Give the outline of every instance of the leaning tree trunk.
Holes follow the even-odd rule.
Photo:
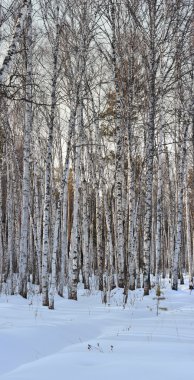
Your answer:
[[[21,9],[20,8],[17,16],[17,20],[14,33],[11,44],[10,45],[6,55],[1,66],[0,71],[0,85],[5,83],[11,72],[13,63],[14,61],[15,54],[17,53],[18,48],[20,39],[24,29],[26,20],[28,17],[28,23],[29,21],[29,10],[31,6],[31,0],[23,0],[23,3]]]

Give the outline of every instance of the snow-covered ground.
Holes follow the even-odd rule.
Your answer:
[[[125,379],[164,380],[190,378],[194,375],[194,291],[190,294],[188,284],[180,286],[179,292],[172,292],[167,285],[162,289],[165,299],[160,302],[159,316],[156,315],[156,309],[155,290],[153,289],[149,297],[142,297],[142,290],[138,290],[129,294],[128,304],[123,309],[123,295],[120,289],[113,290],[109,305],[105,306],[101,301],[101,293],[93,291],[89,294],[80,287],[78,302],[56,297],[56,309],[53,311],[41,306],[41,300],[39,295],[32,296],[29,300],[25,300],[18,296],[0,295],[0,380],[83,380],[102,380],[106,379],[119,380],[125,376]]]

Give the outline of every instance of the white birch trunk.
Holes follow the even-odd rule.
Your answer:
[[[159,286],[160,275],[161,259],[161,240],[162,220],[162,201],[163,179],[163,174],[162,170],[163,160],[163,155],[162,151],[163,143],[163,132],[165,125],[165,119],[164,96],[164,89],[163,91],[164,82],[163,84],[164,78],[164,67],[163,58],[164,60],[163,53],[163,47],[162,45],[160,61],[161,59],[160,68],[160,77],[161,75],[160,82],[161,95],[160,106],[160,121],[159,126],[158,149],[158,173],[157,196],[157,205],[156,228],[156,281],[156,285]]]
[[[102,291],[103,291],[103,257],[102,238],[102,199],[99,189],[96,193],[96,229],[97,249],[97,262],[98,270],[99,286],[99,290]]]
[[[0,85],[5,83],[12,69],[12,67],[14,60],[14,56],[17,52],[19,45],[20,44],[18,44],[24,29],[26,20],[29,15],[30,0],[23,0],[23,3],[21,8],[18,13],[17,20],[13,37],[12,41],[10,45],[7,53],[3,61],[2,65],[0,69]]]
[[[108,205],[107,199],[107,195],[105,193],[104,198],[105,218],[106,222],[107,232],[107,246],[108,264],[107,262],[108,268],[108,287],[109,295],[114,286],[114,267],[113,262],[114,252],[112,236],[111,219],[111,214]]]
[[[118,273],[118,286],[124,288],[124,236],[123,219],[122,197],[123,173],[124,169],[123,164],[123,155],[124,151],[123,149],[124,143],[122,125],[121,126],[122,116],[122,106],[121,95],[119,86],[118,71],[118,64],[116,44],[116,7],[113,1],[111,5],[112,29],[112,55],[113,67],[114,79],[116,95],[116,114],[115,118],[116,134],[116,182],[115,186],[116,190],[116,241]]]
[[[174,290],[178,290],[178,279],[179,263],[181,251],[182,235],[183,213],[183,200],[184,178],[185,163],[186,153],[186,141],[188,130],[188,125],[185,126],[182,148],[181,154],[179,160],[178,186],[178,195],[177,216],[176,234],[175,243],[175,247],[173,261],[173,270],[172,274],[173,276],[172,289]]]
[[[194,0],[192,2],[192,6],[191,25],[191,58],[192,68],[191,77],[192,81],[191,96],[191,104],[192,122],[192,150],[193,148],[192,157],[193,163],[192,168],[193,166],[193,173],[194,171]],[[194,275],[194,254],[193,254],[192,273],[192,278]],[[192,231],[193,241],[193,250],[194,248],[194,234],[193,236],[194,231]],[[194,177],[193,175],[193,180],[192,189],[194,192]]]
[[[76,66],[76,76],[75,85],[77,96],[77,134],[78,137],[77,142],[78,146],[75,146],[75,176],[74,193],[73,216],[73,221],[71,237],[71,242],[69,258],[69,274],[68,295],[69,299],[77,300],[77,285],[79,278],[80,249],[81,249],[80,244],[81,216],[79,212],[81,198],[80,197],[80,193],[81,161],[81,147],[84,142],[84,122],[83,118],[84,106],[83,92],[85,84],[83,80],[85,73],[86,68],[87,56],[90,40],[88,33],[89,32],[88,21],[87,17],[89,16],[86,0],[81,4],[80,11],[80,37],[78,50],[77,54],[77,58],[78,70]]]
[[[141,280],[140,272],[140,268],[139,245],[139,238],[138,240],[140,233],[140,217],[139,212],[140,206],[139,208],[140,203],[140,199],[138,199],[136,206],[136,210],[134,223],[135,227],[133,243],[134,244],[133,251],[134,249],[135,259],[136,277],[136,288],[141,288]]]
[[[14,237],[14,225],[13,204],[13,188],[12,177],[13,175],[10,161],[10,157],[8,157],[7,174],[7,230],[8,234],[7,251],[7,255],[9,262],[9,294],[13,295],[14,294],[13,287],[13,265]]]
[[[3,270],[3,231],[2,214],[2,180],[2,158],[0,155],[0,292],[1,290]],[[0,147],[1,150],[3,148],[1,147]],[[1,155],[1,151],[0,153]]]
[[[57,86],[58,64],[59,40],[59,26],[58,21],[59,13],[59,9],[60,8],[56,7],[56,34],[55,41],[53,49],[53,76],[52,80],[51,101],[51,110],[49,128],[49,133],[47,147],[46,167],[45,174],[45,195],[44,202],[43,225],[43,237],[42,260],[42,306],[49,306],[48,287],[48,268],[49,246],[49,241],[50,235],[49,235],[51,219],[50,211],[51,195],[51,181],[52,173],[53,151],[53,140],[54,126],[56,107],[56,90]]]
[[[68,251],[67,253],[68,247],[68,229],[67,225],[68,205],[68,193],[67,180],[66,175],[64,181],[64,182],[61,199],[63,212],[62,213],[62,230],[61,234],[62,234],[61,240],[62,238],[61,245],[61,259],[60,268],[59,281],[59,285],[58,294],[62,297],[63,297],[63,293],[65,281],[65,265],[67,269],[68,263]],[[69,170],[69,168],[66,173],[67,177],[68,176]]]
[[[61,193],[62,211],[63,209],[62,216],[62,231],[61,254],[61,262],[60,273],[59,288],[58,292],[60,296],[63,296],[63,292],[64,286],[65,275],[68,276],[68,224],[68,186],[68,180],[70,165],[70,157],[72,138],[73,134],[75,131],[76,106],[76,105],[77,101],[71,103],[70,108],[70,116],[68,134],[68,139],[67,146],[66,157],[63,174],[62,187]]]
[[[188,186],[187,185],[185,192],[186,214],[186,224],[187,250],[188,260],[189,278],[189,283],[193,285],[193,264],[192,252],[192,248],[191,229],[191,221],[190,210],[190,206],[188,190]]]
[[[156,274],[155,272],[156,278],[156,285],[159,286],[160,275],[161,261],[161,232],[162,212],[162,187],[163,183],[162,176],[162,124],[160,125],[159,140],[159,145],[158,156],[159,154],[158,163],[158,176],[157,197],[157,210],[156,231]]]
[[[83,199],[83,215],[82,232],[82,236],[83,244],[82,242],[83,248],[83,270],[84,282],[84,286],[85,290],[90,288],[89,282],[90,272],[89,251],[89,224],[88,205],[87,185],[85,178],[82,183]]]
[[[169,194],[169,208],[168,223],[169,227],[168,228],[168,258],[169,274],[171,279],[172,273],[172,262],[174,250],[174,246],[175,228],[175,223],[174,218],[175,220],[174,203],[174,195],[172,191],[172,182],[170,176],[170,164],[169,159],[168,148],[166,148],[166,156],[167,176],[167,182]]]
[[[59,231],[61,219],[61,200],[59,199],[57,206],[56,216],[54,232],[53,247],[52,253],[51,270],[51,283],[49,295],[49,309],[54,309],[54,299],[56,288],[56,261],[59,244]]]
[[[32,11],[31,0],[28,1],[27,20],[27,26],[26,45],[27,49],[26,74],[26,93],[25,116],[25,121],[23,153],[23,169],[22,192],[22,207],[21,224],[20,247],[20,254],[19,277],[19,294],[26,298],[27,296],[27,263],[28,241],[29,214],[29,205],[30,183],[30,145],[32,126],[32,63]]]
[[[35,161],[34,168],[34,219],[35,235],[36,251],[38,267],[38,281],[40,288],[40,294],[41,292],[41,287],[42,271],[41,252],[41,215],[40,211],[41,207],[39,197],[38,184],[37,180],[39,179],[37,178],[38,170],[37,164]]]
[[[78,254],[79,232],[79,216],[80,194],[80,177],[81,173],[80,169],[81,153],[80,139],[78,139],[77,146],[75,146],[75,171],[74,192],[74,196],[73,217],[73,221],[71,237],[71,244],[69,258],[69,273],[68,296],[69,299],[77,300],[77,293],[78,271]],[[78,132],[79,138],[81,134],[83,126],[83,109],[82,98],[80,95],[80,101],[78,107],[77,122]]]
[[[20,222],[19,224],[20,216],[20,211],[21,199],[21,195],[20,191],[21,187],[20,188],[21,183],[17,181],[17,172],[15,172],[13,178],[13,187],[14,207],[14,242],[15,252],[16,266],[16,270],[18,270],[19,259],[20,255]]]
[[[158,148],[158,173],[157,196],[157,205],[156,228],[156,274],[155,272],[156,278],[156,285],[158,288],[160,279],[161,257],[161,250],[162,242],[161,244],[162,232],[162,202],[163,180],[163,173],[162,169],[163,161],[163,154],[162,150],[163,146],[163,133],[165,126],[165,118],[164,95],[164,45],[163,47],[165,35],[166,32],[163,25],[162,38],[162,43],[160,53],[160,120],[159,125]],[[166,20],[166,15],[165,2],[162,7],[162,13],[164,20],[164,25]]]
[[[143,272],[144,280],[144,295],[149,295],[150,283],[150,265],[152,229],[152,199],[153,177],[153,167],[154,145],[155,118],[155,104],[156,100],[155,95],[156,63],[155,38],[156,8],[156,3],[150,3],[149,17],[150,27],[150,45],[149,72],[149,104],[147,132],[146,147],[146,185],[145,208],[144,237],[144,268]]]
[[[78,270],[78,241],[79,237],[78,224],[78,216],[80,197],[80,193],[79,189],[80,185],[80,147],[78,147],[77,149],[76,147],[75,169],[75,183],[74,200],[73,219],[73,223],[71,237],[71,244],[69,258],[69,275],[68,298],[70,299],[77,300],[77,292]]]
[[[131,162],[130,173],[130,189],[129,210],[129,289],[131,290],[135,290],[135,247],[134,242],[136,225],[135,224],[135,216],[136,212],[135,201],[135,191],[134,187],[135,177],[134,168],[134,164],[135,163]]]
[[[102,237],[102,197],[101,192],[105,181],[104,178],[104,170],[102,160],[101,136],[100,134],[98,116],[96,112],[95,105],[93,97],[92,98],[92,108],[93,112],[94,122],[95,141],[97,145],[94,149],[94,168],[93,181],[95,189],[95,201],[96,231],[96,261],[98,272],[98,287],[100,291],[103,291],[103,260]],[[93,250],[95,249],[93,246]],[[93,254],[94,257],[94,251]],[[95,268],[95,262],[94,265]]]
[[[2,165],[3,147],[2,131],[1,128],[2,128],[0,125],[0,136],[1,140],[0,145],[0,292],[2,291],[2,287],[3,267],[3,253],[4,255],[3,248],[3,236],[2,209]],[[0,23],[2,23],[2,4],[0,1]],[[2,103],[0,100],[0,112],[2,112]],[[1,25],[0,28],[0,43],[1,41],[1,36],[2,38],[1,29]]]

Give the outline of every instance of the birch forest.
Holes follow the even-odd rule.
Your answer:
[[[153,284],[159,288],[162,278],[168,277],[174,291],[184,280],[184,273],[188,274],[192,287],[194,272],[194,41],[194,0],[0,0],[0,256],[0,290],[5,289],[8,294],[19,294],[26,298],[34,284],[42,295],[42,305],[54,309],[54,294],[64,295],[64,289],[68,288],[68,299],[77,300],[77,286],[80,281],[88,291],[93,287],[102,292],[102,300],[106,303],[113,287],[122,287],[126,303],[129,291],[143,287],[145,297]]]

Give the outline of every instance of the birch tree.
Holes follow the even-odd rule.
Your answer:
[[[16,21],[15,29],[12,40],[4,59],[0,70],[0,85],[4,84],[9,76],[11,72],[14,61],[14,57],[17,52],[21,38],[25,25],[27,17],[29,18],[29,0],[23,0],[22,5],[20,9],[18,9],[18,14],[16,18],[17,22]]]
[[[120,287],[124,287],[124,242],[123,219],[122,199],[123,169],[123,146],[124,142],[123,137],[122,116],[122,97],[119,84],[119,72],[120,66],[118,61],[119,59],[116,31],[116,3],[113,1],[110,2],[111,10],[111,16],[112,38],[112,53],[113,75],[115,87],[116,99],[115,125],[116,129],[116,216],[117,230],[116,228],[117,236],[117,249],[118,271],[118,284]]]
[[[173,273],[172,289],[174,290],[178,290],[178,282],[179,268],[179,264],[181,249],[182,237],[183,215],[183,190],[184,186],[185,170],[186,148],[186,142],[188,131],[188,127],[189,127],[188,123],[185,119],[184,121],[185,125],[184,126],[184,131],[182,147],[181,151],[179,164],[178,181],[178,195],[177,216],[176,232],[175,241],[175,246],[173,258],[173,268],[172,275]]]
[[[53,151],[53,142],[54,126],[56,110],[56,93],[57,89],[58,67],[59,41],[60,34],[59,17],[59,5],[56,3],[55,14],[56,29],[55,36],[55,42],[53,48],[53,68],[51,96],[51,106],[49,127],[49,131],[47,145],[46,169],[45,170],[45,194],[44,203],[43,226],[43,237],[42,260],[42,302],[43,306],[49,306],[48,287],[48,266],[49,244],[49,230],[51,221],[50,214],[51,192],[51,175],[52,171]],[[53,253],[56,255],[55,248]],[[56,258],[53,258],[54,263]]]
[[[157,1],[152,2],[148,0],[147,4],[148,8],[149,26],[149,53],[148,63],[149,67],[148,80],[148,95],[149,97],[147,129],[146,150],[146,187],[145,210],[144,240],[144,295],[148,295],[150,286],[150,260],[151,238],[152,205],[152,196],[153,174],[154,141],[155,123],[156,94],[155,90],[156,80],[156,72],[157,68],[156,63],[156,27],[157,5]]]
[[[25,95],[26,99],[25,108],[24,134],[23,149],[23,168],[22,191],[22,206],[21,225],[20,248],[20,254],[19,277],[19,294],[26,298],[27,296],[27,264],[28,240],[29,218],[29,206],[30,184],[30,146],[32,127],[32,5],[30,0],[29,0],[27,4],[27,21],[26,44],[26,82]]]

